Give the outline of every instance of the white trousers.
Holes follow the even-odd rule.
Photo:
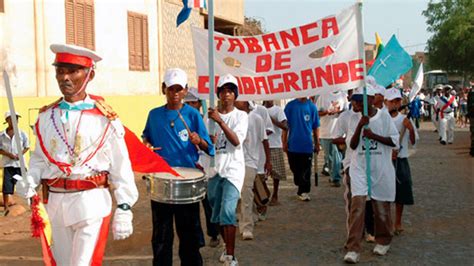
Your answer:
[[[245,167],[245,175],[244,182],[241,194],[240,214],[239,223],[239,230],[241,234],[245,231],[249,231],[253,233],[254,225],[254,213],[253,209],[254,203],[254,194],[253,190],[255,178],[256,177],[257,169],[252,168],[248,167]]]
[[[451,143],[454,141],[454,133],[455,123],[454,112],[450,112],[452,113],[444,114],[444,118],[439,120],[439,129],[441,140],[446,142]]]
[[[102,224],[104,218],[89,219],[70,226],[62,226],[61,215],[56,215],[57,219],[51,221],[52,229],[52,238],[53,242],[52,247],[52,252],[55,260],[58,266],[83,266],[90,265],[92,257],[94,253]]]

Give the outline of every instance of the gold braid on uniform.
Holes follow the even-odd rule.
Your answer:
[[[113,110],[111,106],[105,103],[105,101],[100,99],[98,99],[94,102],[96,102],[96,107],[105,117],[111,121],[113,121],[118,118],[118,114],[114,111]]]
[[[39,109],[39,113],[42,113],[51,108],[59,104],[60,101],[61,103],[62,98],[59,98],[59,99],[48,105],[46,105],[42,107]]]

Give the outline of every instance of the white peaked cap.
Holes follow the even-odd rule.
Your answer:
[[[51,51],[56,54],[55,64],[61,63],[81,65],[87,67],[91,67],[94,62],[98,62],[103,59],[95,52],[89,49],[82,47],[74,45],[68,44],[51,44],[50,47]]]

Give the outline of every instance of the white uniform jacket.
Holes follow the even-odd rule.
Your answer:
[[[118,119],[111,121],[99,113],[84,111],[70,110],[66,116],[66,111],[61,109],[56,105],[39,114],[37,122],[37,139],[34,152],[31,157],[29,167],[29,175],[33,177],[36,186],[40,184],[41,179],[67,178],[74,179],[82,179],[103,171],[109,172],[109,183],[115,188],[114,193],[117,203],[127,203],[131,206],[138,200],[138,191],[135,183],[127,148],[124,139],[124,128]],[[111,196],[107,188],[98,188],[80,192],[68,193],[49,193],[49,199],[46,207],[50,220],[60,220],[64,222],[65,227],[88,219],[105,217],[111,213],[112,203]],[[53,159],[59,162],[71,164],[71,173],[68,177],[60,168],[49,160],[40,146],[39,136],[41,136],[43,145]],[[72,104],[77,105],[83,103],[96,103],[88,95],[85,100]],[[54,219],[56,213],[63,215],[58,219]]]

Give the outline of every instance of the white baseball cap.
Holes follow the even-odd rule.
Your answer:
[[[365,81],[366,79],[366,83],[371,84],[369,85],[375,86],[377,85],[376,81],[374,77],[370,75],[367,75]]]
[[[236,78],[232,75],[231,74],[227,74],[225,75],[220,77],[218,82],[218,86],[216,87],[221,87],[226,84],[229,83],[233,84],[238,87],[238,82]]]
[[[378,84],[377,83],[375,87],[374,85],[375,93],[376,94],[380,94],[384,96],[386,91],[386,88]]]
[[[237,78],[230,74],[226,74],[226,75],[220,77],[218,81],[217,91],[217,95],[219,95],[219,93],[225,84],[231,84],[234,86],[231,86],[236,98],[238,97],[238,83]]]
[[[199,101],[200,99],[198,95],[198,91],[197,88],[193,87],[189,87],[187,95],[184,98],[184,102],[192,102]]]
[[[366,84],[366,90],[367,96],[374,96],[376,94],[376,90],[375,89],[372,85],[368,84]],[[355,89],[352,95],[363,95],[363,87],[357,87],[359,88]]]
[[[175,85],[180,85],[183,89],[186,88],[187,82],[187,75],[184,70],[177,68],[173,68],[166,70],[164,77],[164,83],[167,88],[172,86]]]
[[[385,93],[385,99],[389,101],[399,98],[401,99],[402,97],[400,90],[396,88],[392,87],[392,88],[386,90]]]
[[[5,120],[6,119],[11,116],[11,115],[10,111],[6,111],[4,115]],[[20,114],[16,112],[16,116],[18,117],[22,117],[21,116]]]

